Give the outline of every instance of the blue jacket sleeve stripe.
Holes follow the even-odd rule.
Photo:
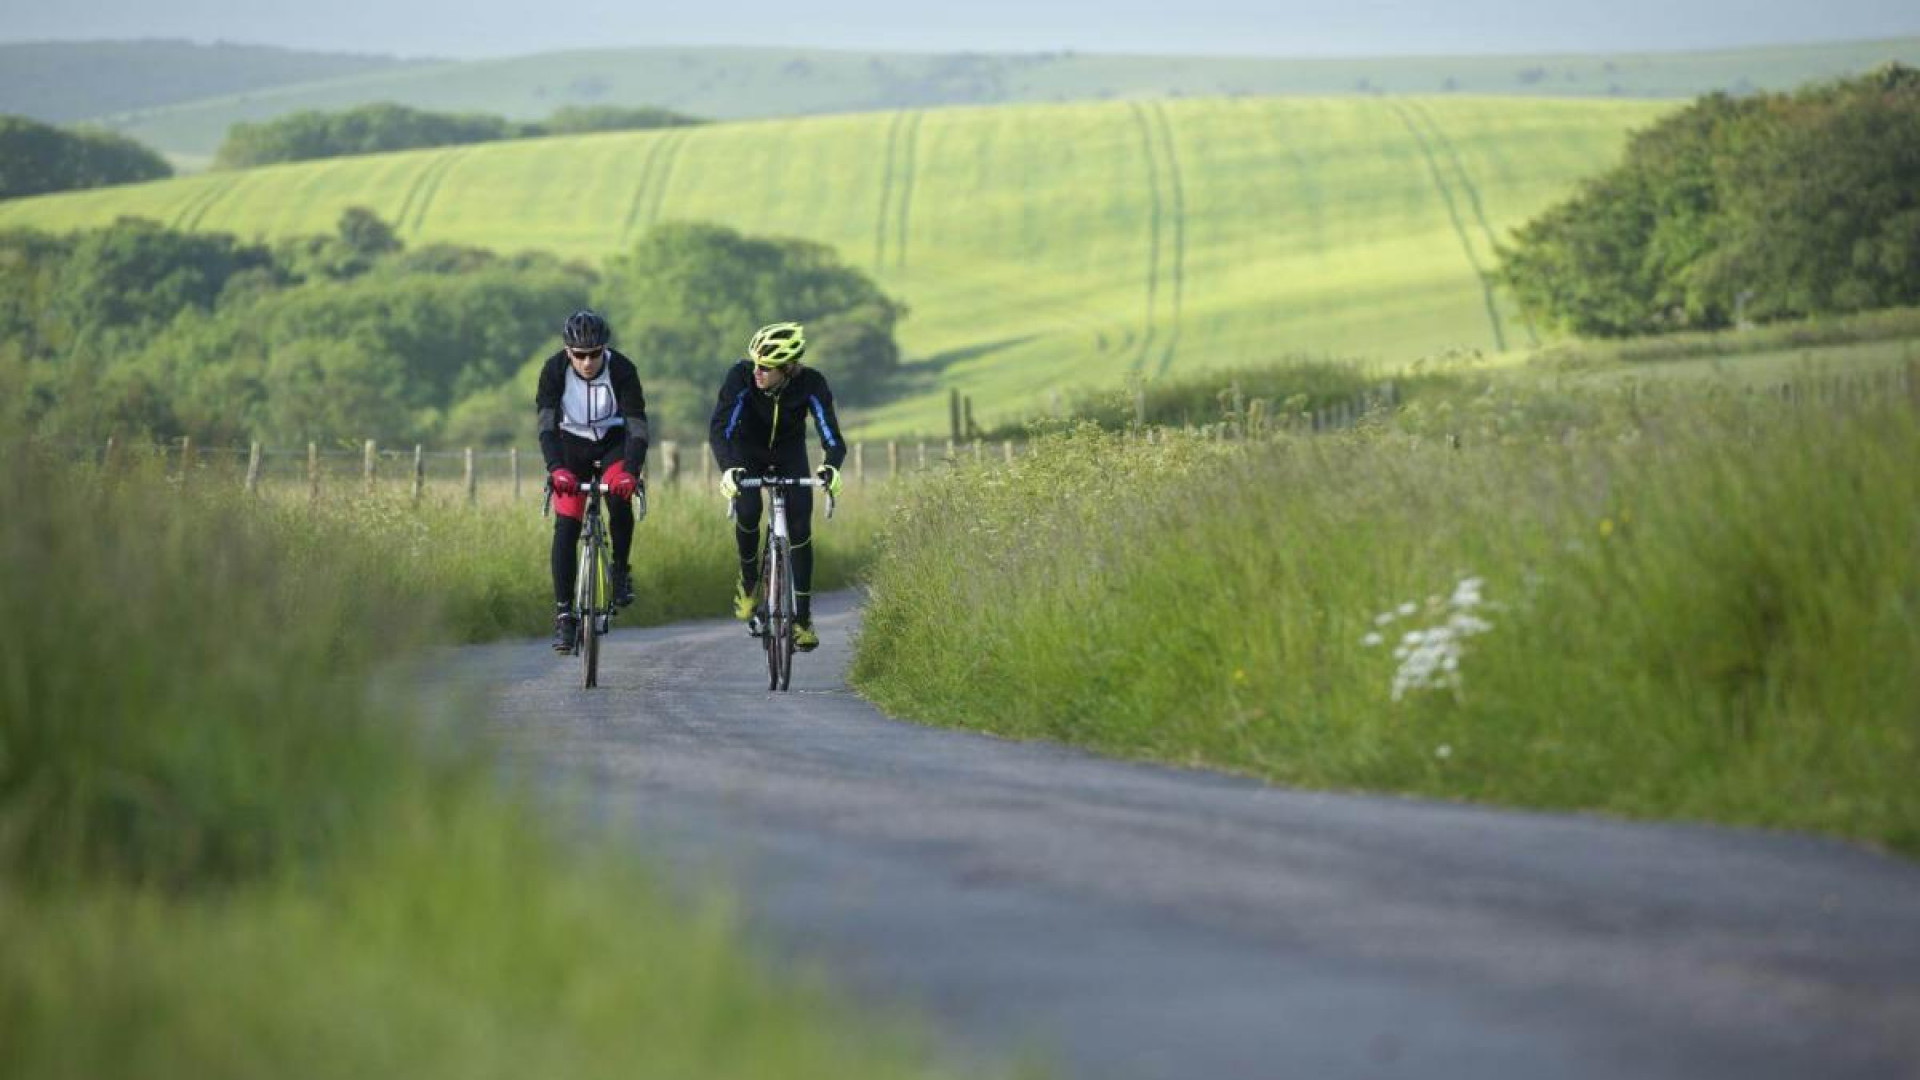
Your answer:
[[[723,438],[732,439],[746,406],[748,391],[742,390],[736,399],[736,403],[724,432]]]
[[[823,442],[830,447],[836,444],[837,438],[827,419],[826,413],[817,396],[810,396],[809,400],[822,436]]]

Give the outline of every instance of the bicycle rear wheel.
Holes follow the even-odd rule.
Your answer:
[[[600,587],[602,555],[599,544],[590,540],[586,547],[582,568],[582,591],[584,599],[579,611],[580,640],[584,666],[584,686],[588,689],[596,688],[599,656],[599,632],[600,608],[604,598]]]

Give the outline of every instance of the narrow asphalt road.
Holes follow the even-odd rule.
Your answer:
[[[960,1056],[1040,1053],[1063,1075],[1083,1077],[1920,1077],[1920,865],[1805,836],[1509,812],[1412,800],[1299,792],[1217,775],[1108,761],[1066,749],[917,727],[888,719],[845,687],[849,638],[859,630],[854,597],[821,599],[822,650],[797,659],[793,694],[768,695],[758,646],[728,621],[616,632],[607,641],[601,690],[579,689],[579,664],[527,642],[464,649],[463,678],[489,694],[492,730],[513,761],[567,793],[555,809],[624,829],[687,882],[723,878],[740,896],[751,931],[781,955],[818,962],[858,998],[922,1011]]]

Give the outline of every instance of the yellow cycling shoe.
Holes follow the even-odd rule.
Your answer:
[[[751,620],[755,612],[756,604],[754,596],[749,592],[737,586],[733,604],[733,609],[736,619],[743,621]]]
[[[793,628],[794,648],[798,651],[811,651],[819,646],[819,638],[809,622],[796,622]]]

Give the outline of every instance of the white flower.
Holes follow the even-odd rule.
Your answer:
[[[1400,605],[1397,611],[1397,615],[1402,616],[1406,616],[1414,614],[1417,609],[1417,605],[1411,600]]]
[[[1376,632],[1370,632],[1362,637],[1361,644],[1365,647],[1374,647],[1382,644],[1384,640],[1383,636]]]
[[[1446,744],[1440,744],[1434,748],[1434,756],[1442,760],[1449,759],[1452,755],[1452,749],[1450,745]]]

